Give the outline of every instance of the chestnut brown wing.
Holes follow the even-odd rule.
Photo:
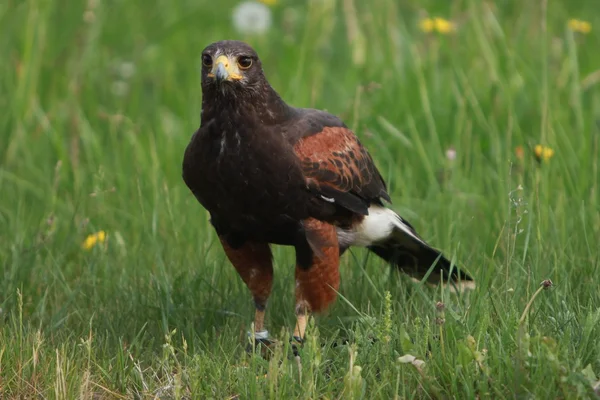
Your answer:
[[[324,127],[320,132],[303,137],[295,143],[294,150],[300,161],[310,190],[314,192],[325,202],[334,203],[358,214],[367,215],[369,205],[373,203],[380,204],[382,199],[390,201],[386,186],[370,155],[353,132],[344,126]]]

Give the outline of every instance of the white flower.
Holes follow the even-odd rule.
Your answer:
[[[266,32],[270,28],[272,21],[271,11],[267,5],[254,1],[245,1],[238,5],[234,10],[232,15],[234,27],[242,34],[258,34]]]
[[[456,158],[457,154],[456,150],[452,147],[450,147],[450,148],[446,150],[446,158],[451,161],[454,161]]]
[[[134,63],[130,62],[122,62],[118,67],[119,74],[120,74],[122,78],[126,80],[134,76],[134,75],[136,71],[136,67]]]
[[[111,91],[115,96],[119,97],[123,97],[127,95],[129,91],[129,86],[127,82],[121,80],[117,80],[111,83]]]
[[[113,74],[117,76],[123,80],[128,80],[134,76],[136,72],[136,65],[132,62],[128,61],[124,61],[120,59],[116,59],[111,62],[110,67]]]

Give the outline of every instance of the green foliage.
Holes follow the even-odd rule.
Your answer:
[[[238,35],[230,19],[236,1],[88,1],[6,0],[0,3],[0,108],[0,397],[7,398],[374,398],[592,398],[600,393],[600,294],[598,290],[600,219],[600,98],[597,1],[431,1],[355,0],[287,1],[271,6],[273,26],[261,36]],[[254,309],[247,290],[225,258],[205,213],[181,180],[181,157],[200,117],[200,52],[207,43],[226,38],[245,39],[258,50],[271,83],[291,105],[323,108],[342,117],[368,147],[389,185],[395,208],[427,239],[475,276],[477,289],[459,294],[413,282],[360,249],[342,257],[340,296],[329,312],[312,320],[299,365],[291,355],[289,336],[294,325],[293,254],[288,248],[275,248],[276,279],[267,314],[267,326],[280,342],[264,357],[244,352]],[[455,30],[446,34],[420,31],[419,20],[429,16],[453,21]],[[572,32],[567,26],[569,17],[590,21],[590,33]],[[108,236],[87,250],[81,247],[86,237],[102,230]],[[533,151],[538,144],[555,150],[551,159],[537,161]],[[533,294],[546,278],[554,287]]]

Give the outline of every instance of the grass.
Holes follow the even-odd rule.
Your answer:
[[[5,398],[498,398],[593,398],[600,370],[600,252],[599,143],[600,137],[599,20],[596,1],[475,1],[284,1],[272,7],[274,26],[262,37],[236,34],[230,18],[235,1],[74,1],[69,4],[42,0],[8,0],[0,3],[0,109],[0,263],[0,397]],[[200,51],[206,44],[225,38],[245,39],[259,50],[270,82],[290,104],[322,108],[341,116],[367,145],[389,185],[395,208],[427,239],[475,275],[478,289],[458,295],[410,281],[360,249],[343,257],[340,298],[327,313],[313,320],[299,370],[286,343],[293,326],[293,253],[288,248],[275,248],[276,280],[267,316],[268,329],[284,343],[267,359],[244,351],[254,310],[247,290],[225,257],[203,211],[181,180],[182,153],[199,121],[201,96],[199,79]],[[447,35],[420,32],[419,21],[427,13],[457,22],[457,31]],[[568,18],[587,19],[593,26],[589,35],[568,30]],[[104,230],[109,240],[88,250],[80,248],[86,236]],[[538,143],[555,150],[552,159],[538,163],[532,153]],[[554,282],[550,289],[536,292],[546,278]],[[444,155],[451,147],[457,151],[453,162]],[[514,152],[521,145],[523,157]]]

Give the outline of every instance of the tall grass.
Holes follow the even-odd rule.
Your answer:
[[[600,79],[599,20],[596,1],[426,1],[356,0],[284,1],[272,7],[274,26],[262,36],[240,36],[230,22],[235,1],[86,1],[7,0],[0,4],[0,107],[0,261],[0,398],[393,398],[592,398],[600,375],[599,200]],[[288,248],[275,248],[276,280],[267,315],[268,328],[282,343],[266,358],[244,352],[254,309],[246,288],[225,258],[204,211],[185,187],[180,175],[183,150],[199,122],[201,97],[199,76],[200,52],[208,43],[225,38],[245,39],[258,50],[271,84],[293,105],[323,108],[342,117],[368,147],[389,185],[394,206],[425,238],[474,275],[478,289],[458,295],[410,281],[359,249],[343,257],[340,296],[335,305],[312,323],[299,370],[287,343],[293,324],[293,252]],[[457,24],[452,34],[424,33],[418,22],[427,17],[443,17]],[[593,29],[586,35],[566,28],[569,17],[590,21]],[[86,251],[80,245],[88,235],[103,230],[109,238]],[[540,163],[533,154],[537,144],[553,148],[555,156]],[[554,284],[533,296],[546,278]]]

